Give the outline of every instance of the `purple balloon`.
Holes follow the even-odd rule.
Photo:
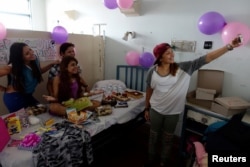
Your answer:
[[[58,44],[61,44],[67,41],[68,37],[68,34],[65,28],[61,26],[58,26],[54,27],[54,28],[51,34],[51,38]]]
[[[211,35],[216,33],[222,30],[223,28],[226,24],[226,22],[223,16],[217,12],[208,12],[204,14],[199,18],[198,25],[199,31],[207,35]]]
[[[154,64],[155,58],[152,53],[146,52],[145,52],[141,54],[139,58],[139,64],[144,67],[147,67],[148,68]]]
[[[104,5],[109,9],[116,9],[118,6],[117,1],[115,0],[104,0]]]

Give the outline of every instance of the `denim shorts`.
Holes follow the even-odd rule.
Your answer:
[[[3,98],[4,103],[7,108],[8,109],[10,113],[15,112],[23,108],[27,108],[29,106],[37,105],[39,102],[31,95],[33,94],[26,94],[18,92],[13,92],[11,93],[4,93]]]

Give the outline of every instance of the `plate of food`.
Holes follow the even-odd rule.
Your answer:
[[[143,97],[143,93],[140,92],[135,90],[131,91],[126,90],[125,92],[129,98],[130,97],[136,99],[142,98]]]
[[[129,101],[130,99],[127,94],[128,93],[117,93],[113,92],[111,96],[118,100],[119,101]]]
[[[66,110],[68,119],[69,121],[76,124],[80,124],[87,120],[90,117],[91,113],[92,112],[83,111],[85,110],[81,111],[78,111],[74,108],[67,108]]]
[[[98,116],[102,116],[111,114],[112,113],[112,109],[111,105],[102,105],[98,107],[97,106],[96,111]]]

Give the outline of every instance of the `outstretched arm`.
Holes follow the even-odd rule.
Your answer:
[[[206,62],[208,63],[212,61],[221,56],[227,52],[231,50],[233,50],[233,48],[235,48],[239,46],[240,46],[241,42],[240,44],[239,37],[235,37],[237,38],[233,39],[231,43],[226,45],[222,47],[207,54],[206,58]]]
[[[61,63],[60,62],[60,60],[55,60],[57,61],[54,61],[51,63],[42,67],[40,65],[41,73],[44,73],[48,71],[53,65]]]

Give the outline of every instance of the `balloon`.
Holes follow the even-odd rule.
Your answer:
[[[120,8],[124,9],[128,9],[132,7],[134,0],[117,0],[117,3]]]
[[[139,65],[139,58],[140,54],[138,52],[134,51],[131,51],[127,53],[125,59],[128,65],[133,65],[134,66]]]
[[[5,38],[7,33],[6,30],[5,26],[1,23],[0,24],[0,40],[1,40]]]
[[[245,25],[239,22],[233,22],[229,23],[223,28],[221,36],[224,43],[225,44],[231,43],[232,40],[240,34],[241,34],[243,38],[242,45],[242,46],[247,44],[250,38],[250,29]]]
[[[211,35],[216,33],[222,30],[223,28],[226,24],[225,20],[223,16],[217,12],[207,12],[200,17],[198,21],[198,27],[200,31],[201,32],[207,35]]]
[[[60,26],[56,26],[56,28],[55,26],[51,34],[51,37],[56,43],[61,44],[67,41],[68,37],[68,35],[67,31],[64,27]]]
[[[116,9],[118,7],[117,2],[116,0],[104,0],[104,5],[109,9]]]
[[[139,60],[139,64],[144,67],[148,67],[147,68],[153,65],[155,60],[155,58],[152,53],[146,52],[144,52],[144,53],[140,55]]]

